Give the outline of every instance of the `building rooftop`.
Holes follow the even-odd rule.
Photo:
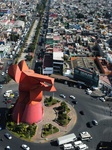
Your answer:
[[[53,50],[53,60],[56,60],[63,61],[63,52],[59,51],[57,51],[57,52]]]
[[[91,70],[92,71],[94,71],[99,72],[95,63],[94,62],[94,58],[90,57],[91,58],[87,57],[74,57],[70,59],[72,60],[71,61],[73,68],[79,67],[83,68],[87,68]]]

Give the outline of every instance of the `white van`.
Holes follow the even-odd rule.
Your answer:
[[[92,137],[89,132],[85,131],[84,131],[80,133],[79,134],[80,138],[83,142],[84,140],[87,141],[92,139]]]
[[[88,146],[86,144],[82,144],[77,147],[78,149],[79,150],[84,150],[88,149]]]
[[[80,145],[84,144],[83,143],[82,141],[76,141],[75,143],[74,141],[74,146],[77,147]]]
[[[4,93],[12,93],[14,91],[10,90],[8,90]]]
[[[70,144],[64,144],[63,146],[64,150],[74,149],[73,145],[69,143]]]
[[[91,95],[92,94],[92,90],[91,90],[88,88],[87,87],[86,94]]]
[[[8,90],[4,93],[4,97],[9,97],[11,93],[12,95],[13,91],[12,90]]]

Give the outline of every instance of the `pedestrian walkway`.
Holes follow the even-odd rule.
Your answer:
[[[28,46],[30,43],[32,43],[32,40],[35,34],[35,31],[38,24],[38,20],[35,20],[34,24],[31,30],[27,41],[26,42]],[[18,60],[19,63],[21,60],[25,60],[25,56],[29,53],[24,53],[26,52],[22,53]],[[30,66],[30,65],[31,64],[27,65]],[[24,52],[24,49],[23,50]]]
[[[96,90],[92,92],[91,96],[94,97],[100,97],[105,95],[104,92],[103,94],[101,90]]]
[[[69,124],[67,126],[63,127],[59,125],[55,122],[52,120],[55,120],[57,116],[54,108],[58,107],[59,105],[60,107],[60,103],[57,104],[53,105],[55,106],[46,107],[43,103],[44,110],[44,113],[42,121],[37,124],[38,128],[37,126],[37,130],[35,135],[32,139],[31,141],[37,143],[42,143],[57,139],[57,138],[66,134],[73,129],[74,126],[77,120],[77,117],[76,112],[73,106],[71,106],[68,102],[68,106],[70,109],[69,118],[70,116],[71,120]],[[46,124],[52,124],[52,125],[57,127],[59,130],[59,132],[57,133],[55,133],[44,138],[41,136],[42,132],[42,127]]]

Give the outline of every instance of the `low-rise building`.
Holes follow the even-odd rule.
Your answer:
[[[88,70],[90,69],[77,67],[75,68],[74,69],[74,80],[81,81],[85,83],[87,85],[91,86],[98,87],[99,83],[99,74],[94,71]]]

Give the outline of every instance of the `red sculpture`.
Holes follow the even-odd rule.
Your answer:
[[[35,73],[33,70],[29,69],[25,61],[23,59],[19,64],[11,65],[8,70],[8,73],[10,77],[18,83],[19,83],[19,98],[18,98],[13,110],[12,117],[14,121],[18,123],[21,122],[25,122],[30,124],[38,122],[42,120],[43,114],[43,107],[41,102],[42,100],[43,91],[56,91],[56,90],[54,86],[54,79],[50,77],[43,75]]]

